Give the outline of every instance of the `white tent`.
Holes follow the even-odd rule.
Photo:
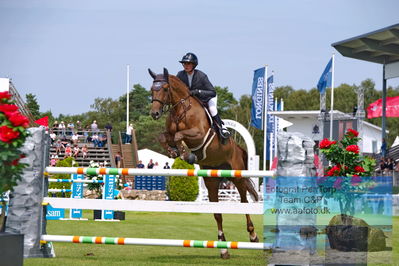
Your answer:
[[[399,145],[399,136],[396,137],[394,143],[390,146],[393,147]]]
[[[142,161],[146,168],[150,160],[151,158],[155,164],[157,161],[160,169],[162,169],[167,161],[170,167],[171,167],[175,160],[164,155],[148,149],[142,149],[138,151],[138,159]]]

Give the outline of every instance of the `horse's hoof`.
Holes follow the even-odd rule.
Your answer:
[[[227,252],[223,253],[221,253],[220,256],[222,259],[229,259],[230,258],[230,254]]]
[[[254,242],[258,243],[259,241],[259,239],[257,235],[253,240],[250,236],[250,242]]]
[[[187,159],[187,162],[190,164],[194,164],[197,160],[197,158],[195,154],[191,153],[190,153]]]

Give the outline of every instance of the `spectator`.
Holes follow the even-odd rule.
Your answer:
[[[145,168],[145,167],[141,160],[139,160],[137,166],[137,168]]]
[[[95,119],[91,125],[91,131],[94,133],[98,132],[98,126],[96,122],[96,121]]]
[[[120,153],[121,152],[117,152],[117,154],[115,156],[115,164],[117,168],[121,168],[121,163],[122,157]]]
[[[99,138],[97,134],[98,133],[94,133],[94,134],[91,138],[95,148],[96,147],[97,147],[99,143]]]
[[[61,153],[61,148],[64,149],[65,149],[65,147],[62,143],[61,140],[57,140],[55,144],[56,149],[55,153],[56,151],[56,155],[59,155],[57,154]]]
[[[54,155],[52,155],[51,158],[50,162],[50,166],[55,167],[56,165],[57,160],[56,159]]]
[[[77,158],[78,154],[79,154],[80,150],[77,144],[75,144],[73,150],[73,157],[76,158]]]
[[[379,166],[381,174],[383,174],[386,168],[385,158],[381,158]]]
[[[88,125],[86,125],[85,129],[84,127],[83,135],[85,139],[85,143],[91,142],[91,137],[89,135],[89,131],[90,129]]]
[[[71,157],[72,155],[72,149],[70,145],[71,144],[67,144],[65,148],[65,154],[64,158]]]
[[[155,162],[153,169],[160,169],[160,167],[158,163],[159,162]]]
[[[82,148],[82,153],[83,159],[86,159],[88,154],[88,149],[87,145],[84,145]]]
[[[53,145],[56,140],[56,135],[52,130],[49,136],[50,136],[51,147]]]
[[[59,127],[59,125],[58,121],[55,121],[53,125],[53,131],[57,132],[58,134],[59,132],[56,131],[58,131]]]
[[[112,126],[109,122],[108,122],[105,127],[106,130],[110,132],[112,132],[113,127]]]
[[[105,135],[101,134],[99,136],[99,143],[98,147],[104,147],[107,142],[107,139]]]
[[[126,137],[125,144],[130,144],[132,140],[132,134],[133,128],[132,124],[130,124],[127,129],[126,133]]]
[[[68,135],[72,136],[73,134],[74,136],[75,131],[74,129],[75,127],[73,122],[69,122],[67,128],[68,126]]]
[[[156,164],[154,164],[152,159],[151,158],[148,164],[147,165],[148,170],[149,169],[153,169],[155,165]]]
[[[390,158],[388,158],[387,161],[386,165],[386,169],[388,172],[388,174],[393,174],[393,171],[395,167],[394,168],[394,163],[392,159]]]
[[[62,120],[58,127],[59,129],[59,133],[61,133],[61,136],[64,137],[66,136],[66,127],[63,121]]]
[[[83,131],[82,130],[82,128],[83,130],[81,122],[79,120],[76,122],[76,126],[78,134]]]
[[[168,163],[169,162],[166,162],[163,168],[164,169],[170,169],[170,167]]]
[[[79,140],[79,137],[76,131],[72,136],[71,138],[72,142],[73,145],[77,145]]]

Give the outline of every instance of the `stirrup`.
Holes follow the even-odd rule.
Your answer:
[[[222,127],[221,129],[220,127],[220,134],[222,138],[227,139],[231,136],[231,134],[226,128]]]

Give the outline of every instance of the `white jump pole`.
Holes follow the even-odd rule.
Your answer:
[[[271,248],[271,244],[265,243],[239,242],[231,241],[211,241],[189,240],[158,239],[132,238],[108,237],[73,236],[53,235],[42,235],[41,239],[42,243],[51,242],[85,243],[92,244],[100,244],[123,245],[135,245],[158,246],[184,247],[205,248],[218,248],[243,249],[262,250]]]
[[[241,178],[258,177],[273,176],[275,172],[271,171],[237,170],[229,170],[185,169],[153,169],[131,168],[88,168],[66,167],[46,167],[46,174],[69,174],[108,175],[112,175],[155,176],[191,176],[214,177],[230,177]]]

